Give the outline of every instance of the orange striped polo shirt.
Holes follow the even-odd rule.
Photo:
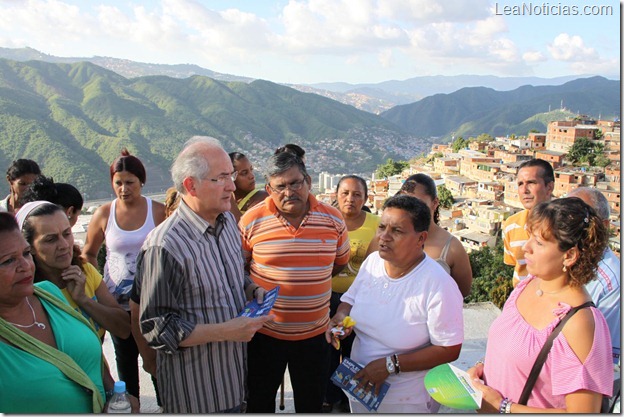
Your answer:
[[[281,340],[304,340],[323,333],[328,326],[332,271],[334,264],[343,265],[348,263],[350,248],[346,226],[339,211],[335,208],[316,200],[313,195],[309,194],[310,209],[298,229],[294,229],[279,212],[271,197],[247,211],[240,220],[239,225],[242,237],[242,249],[251,278],[254,282],[268,290],[280,284],[280,292],[272,311],[276,316],[275,320],[266,324],[259,332]]]

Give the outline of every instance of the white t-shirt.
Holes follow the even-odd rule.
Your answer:
[[[353,305],[350,315],[356,322],[355,328],[356,336],[352,350],[351,359],[364,366],[373,360],[391,355],[408,353],[431,345],[444,346],[453,346],[463,343],[463,299],[455,281],[443,269],[439,264],[428,256],[413,270],[405,276],[398,279],[391,279],[385,271],[384,262],[380,257],[378,252],[374,252],[364,261],[354,282],[347,292],[341,297],[341,301]],[[390,375],[386,380],[391,386],[384,400],[384,404],[423,404],[431,400],[424,386],[424,377],[427,371],[416,371]]]

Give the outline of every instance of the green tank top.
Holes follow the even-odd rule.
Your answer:
[[[0,342],[0,367],[2,375],[0,379],[0,412],[5,413],[51,414],[60,413],[93,413],[92,395],[67,377],[55,366],[44,360],[4,342]],[[84,324],[45,300],[39,298],[48,315],[58,349],[70,356],[84,371],[95,384],[105,399],[105,393],[102,378],[102,350],[98,336]],[[47,281],[35,284],[58,298],[65,300],[59,289],[52,283]]]

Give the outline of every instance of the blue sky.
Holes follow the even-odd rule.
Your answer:
[[[620,71],[620,3],[609,0],[523,2],[479,0],[205,0],[145,0],[123,1],[71,0],[0,0],[0,47],[14,48],[28,46],[48,54],[60,56],[108,56],[145,62],[171,64],[192,63],[214,71],[286,83],[346,82],[353,83],[371,83],[430,75],[478,74],[482,75],[550,77],[591,74],[617,76]],[[533,6],[529,16],[527,6]],[[567,15],[568,10],[578,16]]]

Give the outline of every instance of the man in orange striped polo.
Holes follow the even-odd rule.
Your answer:
[[[306,413],[320,412],[326,385],[329,347],[323,336],[329,321],[329,302],[331,294],[331,277],[339,272],[347,265],[349,257],[349,244],[346,226],[338,210],[317,200],[310,192],[311,180],[301,159],[293,154],[285,152],[272,156],[268,161],[266,190],[269,194],[265,201],[248,210],[239,222],[242,238],[242,247],[247,269],[253,281],[267,290],[280,286],[279,296],[273,309],[275,319],[263,327],[248,344],[248,379],[249,393],[247,413],[275,413],[275,397],[287,365],[294,393],[295,411]]]

